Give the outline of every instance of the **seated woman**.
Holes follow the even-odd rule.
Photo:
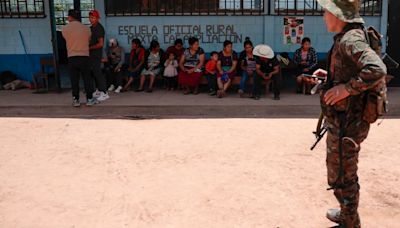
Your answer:
[[[198,38],[192,37],[189,40],[189,48],[185,50],[183,55],[182,55],[179,63],[180,71],[178,77],[179,83],[183,89],[183,93],[186,95],[193,91],[193,94],[198,94],[198,89],[201,77],[203,76],[202,69],[205,59],[205,55],[203,49],[199,47],[199,42]]]
[[[227,40],[223,43],[224,48],[223,49],[219,54],[219,59],[217,65],[218,72],[217,76],[217,80],[219,91],[218,89],[217,96],[220,98],[224,97],[232,82],[236,74],[236,69],[238,61],[237,54],[233,50],[233,45],[231,41]]]
[[[128,80],[126,85],[124,86],[123,91],[128,91],[131,87],[131,85],[134,79],[135,78],[139,77],[142,70],[143,70],[145,59],[145,50],[141,45],[141,41],[136,38],[132,40],[132,46],[130,54],[129,64],[128,71]]]
[[[148,51],[146,51],[144,68],[141,73],[140,80],[140,85],[136,92],[139,92],[144,91],[144,84],[147,77],[150,80],[148,88],[146,92],[150,93],[153,91],[153,87],[155,79],[156,76],[160,74],[162,69],[163,63],[163,56],[164,56],[163,52],[160,48],[160,45],[158,41],[154,40],[150,42],[150,47]]]
[[[248,37],[246,37],[246,39],[244,43],[244,50],[240,54],[239,60],[241,69],[241,74],[242,76],[238,93],[239,93],[240,97],[244,97],[245,90],[246,88],[246,84],[249,77],[254,75],[256,68],[256,62],[255,58],[253,54],[253,48],[254,48],[252,43]]]
[[[165,53],[166,53],[165,57],[163,58],[168,59],[170,53],[173,53],[176,57],[179,64],[180,59],[184,52],[183,42],[182,39],[176,39],[173,46],[168,47]]]
[[[294,55],[294,60],[293,58],[294,63],[298,66],[296,72],[297,89],[297,93],[302,93],[303,83],[307,88],[307,93],[305,94],[308,94],[311,89],[312,84],[316,83],[314,82],[316,81],[312,78],[304,77],[301,75],[306,74],[311,74],[316,70],[317,66],[317,55],[315,49],[311,46],[311,42],[310,38],[306,37],[302,39],[302,41],[301,48],[297,49]]]

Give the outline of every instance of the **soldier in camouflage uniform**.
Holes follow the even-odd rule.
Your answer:
[[[361,228],[358,211],[359,197],[359,187],[357,174],[360,145],[367,137],[371,122],[366,119],[371,115],[365,112],[367,103],[368,92],[378,87],[385,87],[384,80],[386,73],[386,68],[378,55],[370,47],[363,29],[363,20],[359,14],[360,0],[317,0],[324,9],[324,19],[329,32],[335,32],[334,43],[328,55],[328,71],[318,70],[313,74],[321,76],[327,76],[327,80],[321,92],[321,106],[328,129],[327,142],[327,156],[326,160],[327,166],[328,183],[340,204],[340,209],[329,209],[326,217],[335,223],[341,228]]]

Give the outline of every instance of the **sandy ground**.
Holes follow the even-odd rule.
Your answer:
[[[312,131],[316,120],[310,119],[204,119],[178,120],[109,120],[0,118],[0,228],[72,228],[166,227],[199,228],[218,227],[319,228],[333,225],[324,218],[326,209],[337,206],[332,192],[327,192],[324,147],[324,141],[312,153],[309,148],[313,141]],[[362,146],[360,161],[361,202],[360,209],[363,226],[369,228],[399,228],[400,216],[400,141],[397,133],[400,132],[400,120],[385,120],[381,126],[373,126],[370,136]]]

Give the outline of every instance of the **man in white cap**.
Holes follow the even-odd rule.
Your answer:
[[[328,219],[338,224],[339,228],[361,228],[358,210],[360,185],[359,185],[357,172],[360,147],[361,142],[366,139],[371,123],[375,122],[378,116],[378,111],[385,108],[375,101],[384,99],[377,98],[385,93],[386,84],[384,78],[386,74],[386,68],[378,55],[372,50],[363,30],[363,20],[359,14],[360,0],[317,0],[324,9],[324,18],[328,32],[336,33],[333,45],[328,56],[328,72],[323,70],[317,70],[314,74],[328,77],[321,93],[321,106],[328,129],[327,142],[327,158],[326,158],[328,182],[340,205],[340,209],[329,209],[327,215]]]
[[[115,38],[111,38],[109,41],[109,46],[107,50],[107,53],[108,65],[106,69],[107,80],[108,90],[109,92],[113,91],[117,93],[120,93],[123,87],[122,86],[122,68],[125,62],[125,54],[124,49],[120,46],[119,46],[118,42]]]
[[[263,45],[258,45],[254,48],[253,53],[256,57],[256,73],[254,74],[253,87],[253,92],[252,96],[255,100],[259,100],[261,95],[261,88],[263,80],[267,81],[272,80],[272,83],[274,95],[274,100],[279,100],[280,98],[281,77],[280,72],[280,66],[279,62],[275,56],[273,50],[267,45],[261,44]]]

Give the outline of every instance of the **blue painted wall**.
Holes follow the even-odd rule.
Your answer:
[[[44,18],[32,19],[0,19],[0,72],[7,70],[11,70],[21,78],[25,80],[31,81],[33,73],[38,71],[40,67],[39,62],[40,57],[51,55],[52,51],[51,40],[51,34],[49,17]],[[25,52],[20,38],[19,31],[21,31],[25,43],[28,56],[25,55]],[[45,7],[45,11],[46,15],[49,15],[48,5],[48,1],[46,0]]]
[[[100,11],[102,17],[101,22],[104,26],[106,30],[106,38],[117,38],[128,53],[130,49],[128,36],[124,34],[124,27],[119,26],[132,26],[131,29],[140,26],[144,26],[150,30],[150,32],[140,32],[130,37],[137,36],[146,36],[144,40],[148,39],[146,33],[155,34],[157,31],[151,31],[154,27],[158,30],[156,36],[160,42],[163,49],[167,48],[173,41],[173,39],[164,41],[164,29],[168,29],[170,25],[193,25],[201,26],[202,32],[206,34],[206,26],[213,26],[222,25],[226,27],[231,26],[229,32],[235,40],[234,49],[239,53],[243,48],[243,42],[246,36],[250,37],[254,44],[264,43],[268,44],[277,52],[286,52],[293,53],[300,45],[283,45],[283,16],[157,16],[135,17],[106,17],[104,14],[104,0],[95,0],[96,9]],[[41,56],[45,56],[52,53],[50,24],[49,17],[39,19],[0,19],[0,71],[9,70],[16,72],[20,77],[26,80],[31,80],[32,73],[39,69],[39,60]],[[325,26],[321,16],[304,16],[305,35],[311,38],[313,45],[323,58],[329,49],[332,42],[332,38],[333,34],[326,32]],[[375,26],[384,35],[386,35],[387,27],[387,8],[388,0],[383,0],[383,17],[365,17],[366,24]],[[208,53],[214,50],[221,50],[224,36],[218,38],[221,43],[201,43],[202,48]],[[24,37],[29,58],[25,55],[19,35],[18,31],[21,31]],[[49,15],[48,10],[48,0],[45,0],[46,15]],[[176,32],[169,34],[175,36]],[[205,41],[209,38],[203,36]],[[147,41],[144,46],[149,46]],[[213,38],[214,33],[210,35]]]
[[[0,54],[0,72],[4,71],[9,70],[19,76],[17,77],[26,81],[32,81],[32,77],[33,73],[41,71],[40,70],[40,58],[44,57],[48,57],[52,55],[53,54],[32,54],[28,55],[20,54]]]
[[[131,17],[109,17],[102,22],[106,25],[107,38],[117,38],[122,46],[127,50],[130,48],[129,39],[135,37],[142,38],[145,46],[148,46],[148,41],[155,37],[160,41],[162,48],[169,46],[168,42],[174,42],[168,38],[172,35],[165,36],[164,29],[168,30],[171,25],[185,25],[200,26],[204,34],[207,26],[216,26],[221,25],[234,27],[234,31],[240,39],[236,39],[236,36],[231,36],[234,42],[234,49],[240,52],[243,48],[243,43],[246,36],[250,37],[254,44],[267,43],[277,52],[293,52],[301,45],[285,45],[283,42],[283,16],[247,16],[227,17],[210,16],[206,17],[192,16],[182,16],[180,17],[144,17],[136,19]],[[304,21],[305,27],[304,31],[306,36],[310,37],[313,45],[318,52],[326,53],[329,49],[332,43],[333,34],[327,32],[323,20],[321,16],[305,16]],[[221,50],[225,36],[221,36],[220,43],[208,43],[209,36],[203,34],[203,42],[201,45],[207,53],[216,50]],[[365,17],[366,23],[380,29],[380,17]],[[138,31],[143,28],[144,32],[133,33],[131,37],[126,35],[130,25],[132,31]],[[190,35],[178,35],[181,39]]]
[[[138,31],[140,26],[145,26],[151,33],[151,29],[155,25],[158,31],[158,38],[162,48],[167,48],[168,44],[164,43],[164,34],[163,30],[164,26],[175,25],[201,25],[204,33],[206,25],[233,25],[236,33],[241,36],[242,42],[234,43],[234,49],[240,52],[243,48],[242,44],[246,36],[250,37],[254,44],[267,43],[277,52],[294,52],[300,45],[285,45],[283,42],[283,16],[178,16],[168,16],[124,17],[106,17],[104,13],[104,1],[100,0],[96,2],[96,7],[102,14],[102,24],[106,27],[107,38],[117,38],[126,50],[131,49],[126,35],[121,35],[120,26],[132,26]],[[325,26],[322,16],[304,16],[304,31],[305,35],[311,38],[313,45],[318,52],[325,53],[331,48],[333,34],[327,32]],[[366,24],[373,26],[379,30],[386,38],[387,28],[387,24],[388,0],[383,0],[383,15],[380,17],[364,17]],[[222,49],[222,43],[203,43],[201,45],[206,52]],[[143,35],[143,32],[136,35],[139,36]],[[386,41],[382,46],[386,47]]]

